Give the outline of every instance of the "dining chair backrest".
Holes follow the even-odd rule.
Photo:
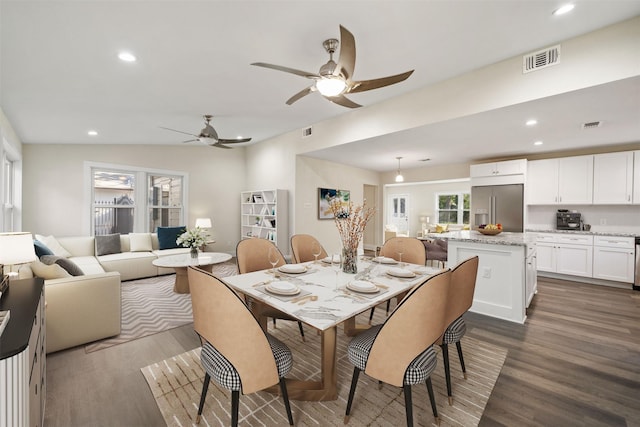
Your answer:
[[[365,368],[365,372],[372,377],[392,385],[402,387],[406,369],[413,360],[437,340],[442,334],[445,328],[444,318],[449,288],[451,271],[447,269],[430,277],[413,288],[386,320],[374,340]]]
[[[420,240],[414,237],[393,237],[385,242],[380,251],[380,256],[382,256],[395,259],[396,261],[400,261],[399,252],[402,252],[402,262],[404,262],[421,265],[426,265],[426,253],[424,245]]]
[[[190,266],[187,273],[189,280],[195,331],[207,341],[233,365],[239,374],[244,394],[251,393],[279,383],[278,372],[274,356],[265,334],[256,319],[244,303],[233,290],[210,273]]]
[[[321,259],[327,257],[327,253],[325,250],[316,238],[307,234],[296,234],[291,237],[292,258],[294,263],[301,263],[315,260],[316,259],[313,253],[313,248],[314,242],[317,243],[320,249],[320,254],[317,259]]]
[[[456,267],[452,269],[451,277],[451,281],[447,306],[445,317],[445,323],[447,326],[464,314],[472,307],[478,268],[479,260],[479,256],[474,256],[459,263]]]
[[[236,258],[239,274],[243,274],[255,271],[264,270],[272,267],[268,256],[270,248],[276,248],[279,259],[276,267],[286,264],[286,260],[277,247],[271,242],[265,239],[255,238],[241,240],[236,247]]]

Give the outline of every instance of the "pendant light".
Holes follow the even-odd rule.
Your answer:
[[[397,174],[395,178],[395,182],[404,182],[404,178],[402,174],[401,173],[400,164],[400,160],[403,158],[401,157],[396,157],[396,158],[398,161],[398,167]]]

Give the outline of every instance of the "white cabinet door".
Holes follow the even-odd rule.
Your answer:
[[[633,204],[640,204],[640,150],[634,152],[634,171],[633,175],[634,179],[633,184]]]
[[[633,283],[634,277],[634,255],[633,250],[624,248],[604,247],[594,246],[593,263],[593,278],[616,281],[628,283]]]
[[[555,243],[546,243],[536,242],[537,260],[537,270],[539,271],[556,272],[556,267]]]
[[[491,163],[470,165],[470,177],[476,177],[496,176],[505,175],[511,175],[524,174],[526,170],[526,160],[523,159],[513,160]]]
[[[615,153],[610,153],[594,155],[594,176],[593,199],[593,204],[631,204],[632,200],[633,170],[633,152],[619,152]]]
[[[592,277],[592,270],[593,246],[579,245],[573,245],[557,244],[556,272],[560,274],[567,274],[577,276]]]
[[[486,163],[484,164],[475,164],[470,166],[470,177],[482,177],[495,175],[496,168],[495,163]]]
[[[594,158],[591,154],[587,156],[579,156],[562,158],[558,159],[558,203],[563,204],[591,204],[593,201],[593,164]]]
[[[527,179],[526,183],[527,189],[527,204],[558,204],[558,159],[546,159],[542,160],[529,161],[527,168]]]

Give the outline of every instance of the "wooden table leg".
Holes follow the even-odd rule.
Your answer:
[[[361,332],[367,330],[371,325],[366,325],[360,324],[359,326],[356,322],[356,318],[355,316],[343,322],[344,326],[344,334],[351,337],[357,335]]]
[[[187,273],[187,267],[174,267],[176,274],[175,282],[174,287],[174,292],[183,294],[190,293],[189,283]]]

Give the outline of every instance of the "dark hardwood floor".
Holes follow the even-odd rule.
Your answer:
[[[508,349],[508,356],[488,403],[480,425],[485,426],[640,426],[640,292],[540,278],[538,291],[529,310],[526,325],[519,325],[471,313],[467,314],[468,335]],[[164,422],[140,370],[143,367],[196,347],[199,343],[190,324],[182,327],[88,354],[81,347],[47,355],[47,379],[48,383],[45,422],[46,427],[65,426],[163,426]],[[453,352],[452,373],[460,372]]]

